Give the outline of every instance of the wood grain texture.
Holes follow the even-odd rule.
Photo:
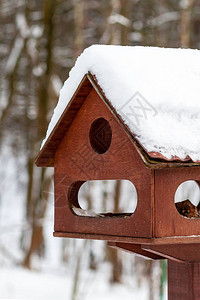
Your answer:
[[[155,237],[185,236],[200,235],[200,218],[187,218],[180,215],[176,209],[174,201],[175,193],[179,185],[183,182],[187,180],[194,180],[200,183],[200,172],[198,168],[194,167],[187,167],[189,168],[173,169],[169,169],[155,170]]]
[[[102,240],[129,243],[147,245],[171,245],[173,244],[177,245],[182,244],[191,244],[191,243],[195,244],[199,244],[200,242],[200,236],[192,237],[180,237],[160,238],[143,238],[137,237],[119,236],[109,235],[90,233],[91,234],[85,233],[69,232],[60,232],[58,231],[53,233],[54,236],[57,237],[69,238],[86,239]]]
[[[48,139],[36,158],[35,162],[37,166],[44,167],[53,167],[54,165],[54,155],[56,151],[59,144],[63,138],[69,127],[73,121],[76,115],[92,88],[92,85],[87,76],[84,76],[83,80],[81,82],[72,98],[64,111],[61,116],[60,119],[54,128]],[[67,101],[69,99],[66,99],[66,103]]]
[[[164,257],[178,262],[200,262],[200,244],[189,243],[187,244],[180,244],[160,245],[142,245],[142,249],[143,249],[150,252]]]
[[[151,197],[152,181],[152,171],[145,166],[132,140],[123,128],[118,120],[101,99],[93,88],[79,111],[70,127],[66,133],[57,150],[55,156],[55,232],[67,232],[89,234],[135,237],[153,237],[152,216],[152,201]],[[74,201],[69,201],[69,196],[73,187],[76,182],[83,182],[89,180],[114,180],[121,179],[129,180],[135,185],[138,196],[138,203],[135,213],[129,217],[120,218],[114,217],[84,217],[75,215],[71,208]],[[96,153],[90,144],[89,135],[91,124],[98,118],[105,118],[110,124],[112,131],[112,139],[110,147],[107,152],[100,154]]]
[[[141,244],[134,244],[126,243],[112,242],[108,242],[108,246],[109,246],[116,249],[125,251],[127,252],[136,254],[145,258],[153,259],[157,260],[158,259],[163,259],[163,257],[159,255],[152,253],[143,249],[142,250]]]
[[[200,298],[200,263],[179,263],[169,260],[168,261],[168,300],[199,300]]]

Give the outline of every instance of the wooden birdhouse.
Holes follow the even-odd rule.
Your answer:
[[[198,218],[198,203],[186,205],[185,209],[175,202],[175,195],[178,188],[184,181],[191,181],[200,182],[200,74],[199,70],[200,56],[199,51],[142,47],[98,46],[91,46],[79,58],[60,94],[60,99],[52,119],[44,142],[36,160],[36,165],[42,167],[54,167],[55,217],[54,236],[63,237],[101,239],[110,241],[112,246],[121,248],[154,258],[169,257],[178,261],[199,261],[200,256],[197,252],[200,233],[200,218]],[[135,186],[137,193],[137,206],[135,212],[120,214],[111,213],[94,215],[83,211],[80,205],[78,193],[82,184],[90,180],[120,180],[128,180]],[[191,254],[187,246],[193,244],[196,250]],[[184,196],[179,202],[189,200]],[[180,246],[184,247],[185,251],[180,251]],[[186,210],[192,213],[187,215]]]

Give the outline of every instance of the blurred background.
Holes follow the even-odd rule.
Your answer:
[[[54,299],[65,300],[116,299],[122,298],[147,300],[166,299],[166,261],[157,261],[145,260],[134,255],[108,248],[103,241],[88,241],[53,238],[53,169],[35,168],[34,160],[39,150],[59,95],[59,91],[78,55],[87,47],[93,44],[141,45],[171,47],[200,48],[200,0],[100,0],[14,0],[0,0],[0,167],[0,299]],[[120,203],[130,203],[130,199],[136,201],[135,190],[130,191],[124,182],[117,182],[108,183],[91,182],[83,188],[81,195],[85,207],[91,208],[94,204],[91,199],[93,194],[97,195],[98,208],[105,207],[108,203],[120,212]]]

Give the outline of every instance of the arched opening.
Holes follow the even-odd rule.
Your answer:
[[[198,182],[197,182],[193,180],[188,180],[180,184],[176,191],[175,196],[175,205],[178,212],[183,216],[187,218],[199,218],[200,216],[200,188]]]
[[[131,216],[134,212],[137,206],[137,192],[135,186],[128,180],[93,180],[95,181],[77,182],[72,186],[69,199],[71,204],[72,209],[75,214],[80,216],[99,217],[127,217]]]

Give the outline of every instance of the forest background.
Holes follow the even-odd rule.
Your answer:
[[[105,0],[40,0],[18,0],[14,1],[0,0],[0,161],[0,269],[17,267],[44,272],[64,272],[68,270],[66,276],[70,277],[70,299],[84,299],[83,287],[85,283],[81,272],[99,273],[104,263],[108,268],[109,272],[105,279],[111,283],[123,284],[133,288],[145,282],[149,299],[158,299],[163,297],[166,280],[166,263],[149,261],[108,248],[105,243],[101,242],[54,239],[50,238],[53,231],[53,169],[35,168],[34,161],[46,132],[49,121],[58,100],[60,89],[75,61],[78,55],[87,47],[93,44],[138,45],[167,47],[200,48],[200,0],[113,0],[109,1]],[[106,202],[106,197],[112,197],[115,208],[119,206],[120,200],[120,195],[125,194],[123,187],[119,182],[115,182],[109,190],[106,181],[101,187],[90,184],[83,192],[83,197],[90,207],[91,197],[95,188],[101,194],[102,203]]]

